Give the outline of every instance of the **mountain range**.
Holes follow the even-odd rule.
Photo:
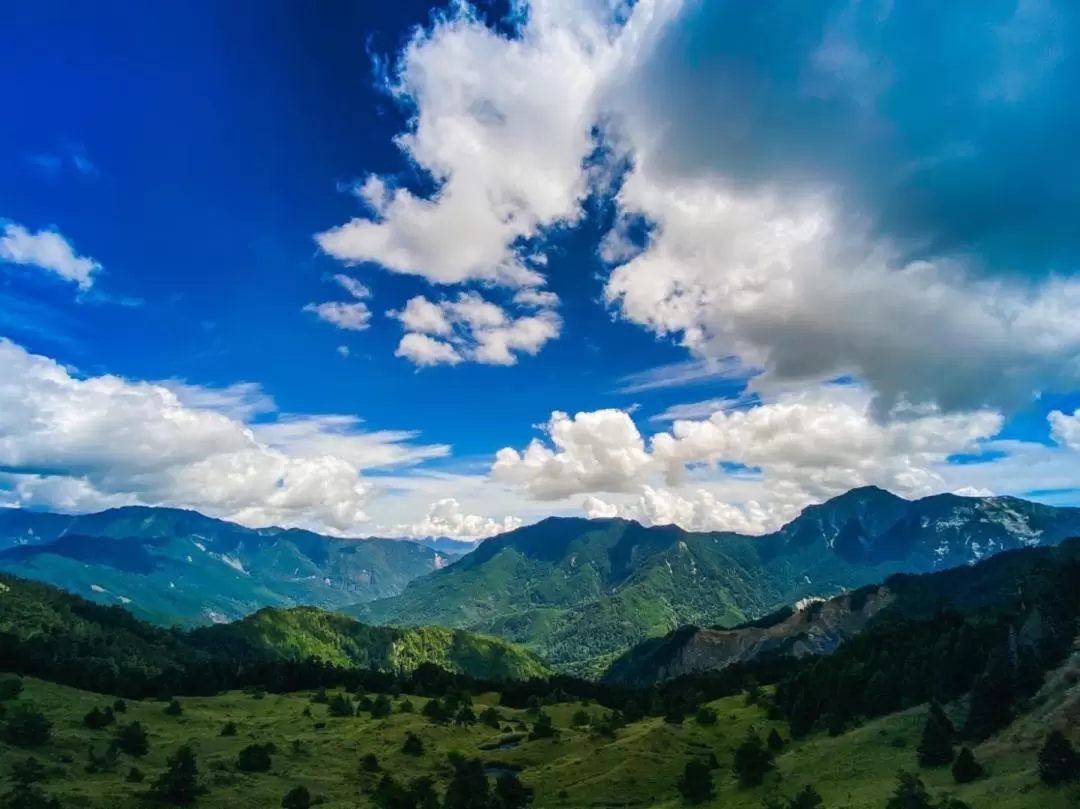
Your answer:
[[[106,604],[123,604],[136,613],[156,622],[187,625],[234,620],[267,606],[284,607],[306,605],[334,608],[400,593],[409,581],[450,563],[453,557],[414,542],[383,539],[339,539],[297,529],[251,529],[191,511],[167,508],[124,507],[86,515],[67,515],[18,509],[0,509],[0,570],[56,584],[72,592]]]
[[[900,573],[930,572],[969,564],[1010,549],[1055,544],[1080,532],[1080,509],[1051,507],[1009,497],[972,498],[946,494],[910,501],[869,486],[809,508],[780,530],[759,538],[724,532],[701,533],[616,519],[551,518],[462,549],[470,552],[452,555],[438,550],[448,542],[334,538],[296,529],[250,529],[181,509],[133,507],[75,516],[10,509],[0,510],[0,571],[49,582],[103,604],[120,604],[154,623],[194,626],[240,619],[266,607],[312,606],[344,611],[367,624],[464,629],[518,643],[564,673],[600,677],[628,651],[642,642],[654,643],[681,627],[697,627],[692,644],[739,648],[770,648],[790,633],[809,632],[842,641],[873,616],[827,606],[806,627],[807,615],[789,610],[756,627],[758,640],[722,634],[807,598],[829,598]]]
[[[446,625],[493,634],[522,644],[562,670],[586,676],[599,676],[618,655],[636,644],[686,625],[732,627],[808,597],[828,597],[905,572],[927,572],[970,564],[1006,550],[1054,543],[1080,533],[1080,509],[1051,507],[1009,497],[974,498],[947,494],[909,501],[877,488],[857,489],[806,510],[788,525],[765,537],[687,532],[673,526],[647,527],[625,520],[548,519],[487,541],[454,564],[410,583],[401,595],[352,606],[346,611],[370,623]]]

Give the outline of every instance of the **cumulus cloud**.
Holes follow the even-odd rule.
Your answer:
[[[101,272],[102,266],[91,258],[77,255],[73,246],[59,231],[46,229],[33,232],[16,223],[8,222],[4,227],[0,243],[0,260],[21,265],[37,267],[74,283],[83,291],[92,288],[95,274]]]
[[[438,189],[426,198],[395,184],[392,178],[369,177],[358,191],[372,213],[316,236],[322,250],[347,262],[375,261],[390,271],[421,276],[435,284],[453,284],[477,280],[518,287],[539,285],[541,262],[528,244],[552,225],[578,223],[589,184],[581,164],[596,146],[593,139],[597,93],[617,62],[611,14],[593,15],[600,5],[543,0],[530,3],[515,37],[506,37],[485,26],[466,4],[456,4],[427,30],[418,30],[396,62],[388,89],[415,112],[408,130],[395,140],[411,163],[427,173]]]
[[[562,323],[558,314],[547,308],[532,314],[514,317],[498,305],[473,292],[462,292],[454,299],[432,302],[422,295],[410,299],[403,310],[387,312],[389,316],[399,320],[408,331],[402,339],[395,354],[420,365],[456,364],[466,360],[488,365],[515,365],[520,353],[536,355],[545,343],[559,336]]]
[[[475,540],[486,539],[516,529],[522,525],[522,519],[515,517],[506,517],[501,520],[475,515],[462,513],[460,502],[453,498],[443,498],[433,503],[421,521],[408,524],[398,524],[381,535],[421,538],[432,537],[447,537],[458,540]]]
[[[0,478],[10,503],[75,510],[88,510],[129,503],[181,506],[251,525],[282,524],[348,533],[368,518],[364,508],[373,486],[360,475],[365,468],[400,466],[449,453],[449,447],[413,444],[414,433],[385,431],[364,433],[355,418],[342,416],[279,416],[277,420],[250,425],[244,419],[271,406],[268,398],[246,385],[212,391],[178,383],[160,384],[130,381],[116,376],[81,377],[47,357],[32,354],[6,339],[0,344]]]
[[[647,442],[627,413],[614,409],[574,415],[555,413],[545,428],[551,445],[537,438],[522,453],[508,447],[499,451],[490,471],[493,480],[519,487],[527,495],[544,501],[584,494],[587,514],[630,517],[648,523],[674,522],[695,530],[734,530],[757,533],[774,528],[806,506],[859,486],[876,485],[913,498],[956,487],[941,474],[951,455],[975,450],[999,432],[1003,420],[991,410],[954,414],[933,410],[910,412],[884,423],[874,418],[871,393],[857,385],[829,385],[806,391],[785,393],[773,401],[742,410],[718,409],[707,419],[676,420],[669,431],[656,432]],[[637,495],[614,502],[596,497],[603,492]]]
[[[1053,440],[1059,444],[1074,450],[1080,450],[1080,409],[1076,409],[1070,416],[1060,411],[1052,411],[1048,416]]]
[[[621,410],[608,409],[599,411],[579,413],[572,417],[563,412],[554,412],[544,428],[552,447],[535,438],[522,453],[508,447],[499,450],[491,470],[493,480],[519,486],[532,497],[544,500],[553,500],[587,492],[627,491],[640,481],[652,464],[643,439],[628,414]]]

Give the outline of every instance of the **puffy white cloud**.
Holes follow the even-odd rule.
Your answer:
[[[32,233],[23,226],[9,222],[5,225],[0,242],[0,260],[21,265],[34,266],[57,275],[66,280],[76,283],[80,289],[85,290],[92,288],[95,274],[101,271],[101,265],[91,258],[77,255],[72,244],[57,230],[41,230]]]
[[[605,410],[569,416],[555,412],[546,428],[551,446],[534,439],[523,453],[507,447],[499,451],[490,471],[493,480],[519,487],[524,494],[545,501],[586,494],[585,512],[597,516],[622,516],[650,523],[674,522],[695,530],[736,530],[755,534],[775,528],[807,506],[861,485],[876,485],[913,498],[962,486],[947,472],[950,455],[976,450],[1001,429],[1002,417],[993,411],[950,414],[932,410],[899,414],[887,423],[875,420],[870,392],[858,386],[829,385],[810,390],[782,394],[775,400],[744,409],[718,409],[707,419],[674,421],[670,431],[655,433],[647,443],[625,411]],[[599,492],[636,495],[610,500],[597,498]]]
[[[401,357],[409,360],[418,366],[423,367],[441,364],[456,365],[464,360],[450,344],[433,338],[425,334],[410,332],[403,336],[395,352],[395,356]]]
[[[382,532],[382,536],[395,536],[420,538],[429,537],[447,537],[459,540],[473,540],[486,539],[516,529],[522,525],[522,519],[515,517],[506,517],[501,520],[475,515],[462,513],[460,502],[453,498],[443,498],[432,504],[423,520],[415,523],[397,524],[390,529]]]
[[[340,416],[305,417],[289,416],[251,426],[244,419],[271,406],[268,398],[249,385],[209,391],[180,383],[157,384],[131,381],[115,376],[81,377],[50,359],[30,353],[5,339],[0,346],[0,474],[8,502],[82,511],[128,503],[182,506],[252,525],[283,524],[347,533],[368,518],[364,508],[373,486],[360,475],[365,467],[395,467],[446,454],[449,447],[411,444],[414,433],[384,431],[363,433],[355,418]]]
[[[418,31],[397,61],[389,89],[415,111],[408,130],[395,140],[412,163],[428,173],[439,186],[431,198],[422,198],[384,178],[368,178],[359,191],[372,213],[316,236],[322,250],[347,262],[375,261],[391,271],[422,276],[433,283],[454,284],[476,279],[514,286],[534,286],[542,280],[527,242],[552,225],[578,222],[589,182],[581,164],[594,148],[597,93],[618,62],[612,9],[597,15],[601,4],[580,4],[557,0],[536,0],[529,5],[516,38],[504,37],[481,23],[468,6],[456,4],[427,31]]]
[[[344,358],[348,358],[351,354],[351,351],[347,345],[339,345],[336,350],[339,355]]]
[[[522,454],[509,447],[498,451],[490,473],[494,480],[519,486],[532,497],[545,500],[560,499],[571,495],[594,492],[627,491],[642,480],[643,475],[652,463],[641,436],[629,415],[620,410],[608,409],[591,412],[579,413],[573,417],[561,412],[553,412],[545,430],[554,449],[535,438]]]
[[[370,326],[371,312],[365,303],[357,301],[348,303],[338,302],[309,303],[304,307],[304,311],[315,313],[322,320],[344,330],[359,331],[366,330]]]
[[[456,298],[435,303],[420,295],[410,299],[404,310],[388,312],[410,330],[401,340],[396,355],[404,357],[421,366],[443,363],[452,364],[467,360],[482,364],[511,365],[517,363],[517,353],[536,354],[546,342],[560,335],[562,320],[554,311],[546,310],[514,318],[498,305],[473,292],[462,292]],[[437,340],[431,334],[445,339]]]
[[[1048,416],[1052,439],[1059,444],[1074,450],[1080,450],[1080,407],[1070,415],[1054,410]]]
[[[652,240],[646,250],[612,271],[604,295],[623,317],[661,335],[677,335],[692,352],[725,360],[735,355],[743,365],[765,369],[752,386],[814,382],[844,376],[858,376],[880,396],[883,411],[901,402],[936,403],[949,410],[1017,406],[1043,390],[1080,383],[1080,324],[1072,314],[1080,303],[1080,282],[1061,278],[1038,285],[976,279],[959,261],[907,261],[887,243],[858,237],[857,225],[843,220],[827,198],[739,192],[714,179],[668,181],[650,176],[644,163],[636,168],[620,191],[620,204],[629,215],[645,215],[656,224]]]

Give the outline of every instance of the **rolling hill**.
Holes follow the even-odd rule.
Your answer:
[[[414,542],[330,538],[298,529],[251,529],[189,511],[165,508],[128,507],[75,516],[15,509],[0,509],[0,570],[51,583],[101,603],[122,605],[155,622],[194,625],[236,619],[265,606],[315,605],[326,608],[395,595],[411,580],[449,563],[451,557]]]
[[[687,624],[734,626],[810,596],[828,597],[903,572],[927,572],[975,562],[1006,550],[1055,543],[1080,532],[1080,509],[1055,508],[1012,498],[971,498],[945,494],[911,502],[873,487],[858,489],[808,509],[783,529],[761,538],[728,533],[692,533],[670,526],[647,528],[629,521],[552,518],[484,542],[478,549],[452,565],[411,583],[400,596],[348,607],[347,611],[372,624],[440,624],[491,633],[525,645],[559,668],[576,674],[597,675],[629,647]]]
[[[530,678],[547,674],[547,667],[531,654],[500,639],[482,637],[469,632],[433,627],[401,628],[366,626],[347,616],[309,607],[286,609],[265,608],[240,621],[188,630],[166,629],[143,622],[119,606],[103,606],[45,584],[0,573],[0,657],[8,668],[18,662],[29,672],[42,671],[89,688],[107,691],[124,682],[137,691],[145,683],[178,677],[191,670],[248,667],[316,659],[328,665],[408,675],[425,663],[482,680]],[[56,661],[79,661],[70,670]]]

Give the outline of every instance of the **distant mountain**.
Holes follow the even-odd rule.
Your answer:
[[[576,674],[597,675],[629,647],[687,624],[733,626],[810,596],[828,596],[877,581],[897,572],[925,572],[971,563],[1008,549],[1055,543],[1080,532],[1080,509],[1053,508],[1013,498],[968,498],[945,494],[911,502],[874,487],[854,490],[806,511],[779,531],[760,538],[728,533],[692,533],[670,526],[647,528],[629,521],[552,518],[485,541],[480,548],[446,568],[411,583],[400,596],[347,608],[350,613],[372,623],[447,625],[491,633],[526,645],[556,666]]]
[[[438,537],[436,538],[408,538],[407,541],[414,542],[429,548],[450,557],[455,558],[470,553],[480,546],[481,540],[459,540],[446,537]]]
[[[310,607],[287,609],[266,608],[238,622],[183,631],[169,630],[140,621],[120,606],[105,607],[52,586],[0,573],[0,657],[8,668],[22,660],[23,668],[34,672],[38,666],[54,671],[56,660],[78,660],[78,667],[69,673],[75,682],[89,689],[102,688],[119,676],[132,681],[151,680],[203,664],[208,669],[303,661],[312,657],[337,666],[409,674],[425,663],[481,679],[522,679],[547,674],[547,668],[533,655],[502,640],[439,628],[401,628],[364,626],[350,617]]]
[[[408,582],[449,563],[451,557],[416,543],[379,539],[336,539],[297,529],[251,529],[182,509],[125,507],[87,515],[64,515],[16,509],[0,509],[0,570],[51,583],[99,602],[124,605],[148,619],[166,623],[194,624],[232,620],[267,606],[286,607],[307,604],[331,608],[401,593]]]

